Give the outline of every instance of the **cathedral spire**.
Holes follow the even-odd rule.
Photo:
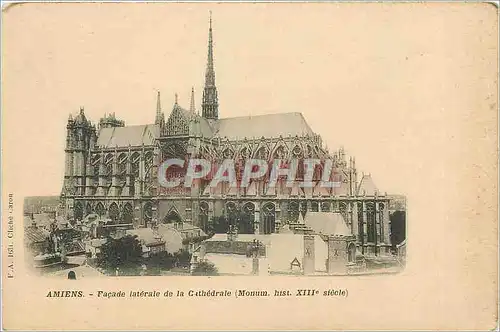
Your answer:
[[[192,87],[191,93],[190,108],[190,112],[195,113],[195,108],[194,91],[194,87]]]
[[[208,119],[218,119],[218,102],[217,89],[215,83],[215,76],[213,56],[213,47],[212,24],[212,19],[210,11],[209,28],[208,49],[207,64],[205,76],[205,84],[203,93],[202,104],[202,116]]]
[[[156,113],[155,124],[160,124],[161,120],[161,114],[162,116],[161,108],[160,91],[158,91],[157,94],[157,102]]]

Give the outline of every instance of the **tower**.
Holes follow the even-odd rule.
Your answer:
[[[90,169],[89,165],[90,151],[97,139],[95,128],[85,117],[84,109],[80,108],[79,114],[74,118],[70,115],[67,125],[67,132],[65,154],[65,176],[61,196],[65,198],[65,209],[68,217],[73,217],[72,213],[73,201],[74,196],[82,196],[86,194],[87,178],[87,173]]]
[[[212,20],[210,12],[209,31],[208,49],[207,66],[205,76],[205,83],[202,100],[202,116],[206,118],[214,120],[218,119],[218,100],[217,89],[215,83],[215,75],[213,57],[213,47],[212,24]]]

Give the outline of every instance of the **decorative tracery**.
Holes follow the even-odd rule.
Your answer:
[[[276,219],[275,205],[272,203],[268,203],[264,205],[263,206],[261,210],[263,218],[264,226],[264,234],[269,234],[274,233],[275,229],[275,217]]]
[[[189,135],[189,122],[183,113],[180,107],[176,106],[172,112],[165,126],[165,134],[168,136]]]

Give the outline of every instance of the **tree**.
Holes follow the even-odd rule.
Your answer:
[[[254,234],[253,224],[254,222],[252,214],[246,214],[240,211],[233,213],[230,217],[222,216],[214,217],[210,220],[209,225],[209,233],[227,233],[231,224],[237,226],[239,234]]]
[[[226,217],[225,216],[221,216],[215,217],[214,215],[209,222],[209,226],[208,229],[209,233],[227,233],[227,232],[229,228],[229,223]]]
[[[107,238],[107,242],[101,246],[101,253],[98,257],[97,262],[98,266],[114,271],[117,267],[121,270],[131,270],[139,268],[139,264],[141,263],[142,253],[142,246],[136,236],[127,235],[118,239],[114,239],[110,237]]]
[[[153,254],[148,258],[150,259],[145,260],[145,264],[147,268],[148,275],[160,275],[162,270],[169,270],[175,265],[175,260],[174,256],[165,251]]]
[[[206,261],[200,261],[198,265],[193,271],[192,275],[201,276],[216,276],[218,275],[218,271],[216,267],[212,262]]]
[[[204,241],[212,237],[209,235],[205,235],[203,236],[199,236],[183,239],[182,243],[183,245],[187,245],[191,243],[199,243]],[[213,234],[212,235],[213,237]]]
[[[247,214],[240,212],[237,217],[236,223],[235,223],[238,227],[238,233],[243,234],[254,234],[254,230],[253,227],[254,220],[252,219],[252,215]]]
[[[191,254],[186,250],[181,250],[173,254],[174,260],[176,265],[181,267],[185,267],[189,266],[191,259]]]

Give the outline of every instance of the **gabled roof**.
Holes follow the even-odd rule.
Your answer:
[[[150,228],[139,228],[135,229],[127,230],[125,234],[130,235],[137,236],[139,241],[144,241],[145,246],[155,245],[164,242],[160,234],[156,233]]]
[[[35,227],[25,227],[25,241],[29,243],[43,242],[43,241],[47,240],[50,234],[49,232],[41,228]]]
[[[329,235],[352,235],[351,231],[350,231],[345,223],[343,216],[337,212],[307,212],[305,219],[305,224],[311,228],[312,228],[314,232],[318,234]]]
[[[282,113],[252,116],[235,117],[219,119],[215,126],[216,131],[214,135],[216,137],[227,138],[231,140],[238,140],[246,138],[259,138],[263,137],[268,138],[281,136],[286,137],[289,135],[294,136],[296,135],[301,136],[314,134],[301,113],[296,112],[292,113]]]
[[[98,136],[97,145],[103,148],[126,147],[130,146],[135,147],[143,145],[150,146],[154,144],[155,139],[160,136],[159,126],[154,124],[147,125],[140,125],[120,127],[102,128],[99,131]]]
[[[363,195],[374,196],[376,192],[378,194],[378,190],[372,179],[370,175],[364,175],[361,180],[359,186],[358,185],[357,195]]]
[[[161,236],[163,241],[165,241],[165,250],[172,254],[182,249],[183,247],[182,243],[183,239],[180,233],[169,225],[167,224],[159,224],[158,227],[158,232]]]

